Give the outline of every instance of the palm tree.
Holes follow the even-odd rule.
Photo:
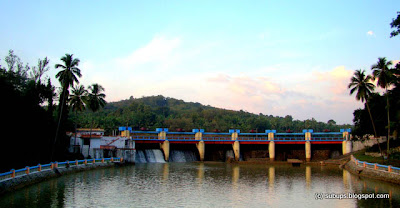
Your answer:
[[[73,54],[64,54],[66,55],[60,59],[64,62],[64,65],[60,64],[56,64],[54,68],[61,68],[62,70],[56,74],[56,78],[58,78],[62,88],[62,93],[60,97],[60,104],[61,108],[65,106],[66,104],[66,99],[69,95],[69,89],[71,85],[72,87],[74,83],[79,83],[77,76],[80,78],[82,76],[78,67],[80,61],[79,59],[75,59],[73,58]]]
[[[100,85],[96,83],[97,84],[92,84],[89,88],[90,92],[88,94],[86,102],[89,109],[95,112],[99,110],[106,105],[106,101],[104,99],[106,96],[103,92],[106,90]],[[90,137],[91,139],[91,134],[94,123],[92,122],[90,133]],[[88,154],[89,156],[90,146],[90,142],[89,145]]]
[[[89,108],[94,112],[98,111],[98,110],[106,105],[106,101],[104,99],[106,96],[103,92],[106,90],[100,85],[96,83],[97,84],[91,84],[93,85],[89,86],[90,93],[88,94],[88,98],[87,103]]]
[[[87,94],[88,93],[87,91],[83,85],[81,85],[73,87],[72,91],[72,95],[70,96],[69,101],[70,106],[75,113],[75,117],[77,117],[77,112],[85,110],[86,107],[85,102],[86,104]],[[74,142],[76,146],[77,125],[77,122],[75,122],[75,140]]]
[[[385,57],[381,58],[382,57],[378,58],[378,62],[376,64],[372,65],[371,69],[373,70],[373,80],[378,79],[377,85],[382,88],[385,89],[386,93],[387,104],[386,107],[387,111],[388,127],[387,148],[387,154],[389,154],[389,150],[390,130],[390,124],[389,107],[390,107],[389,103],[389,99],[388,88],[393,82],[393,76],[392,71],[390,68],[391,64],[392,65],[391,61],[387,61]]]
[[[75,83],[79,83],[78,77],[82,76],[78,67],[80,60],[73,58],[73,54],[66,54],[60,59],[64,64],[56,64],[54,68],[61,68],[62,70],[56,74],[56,77],[59,81],[61,85],[62,89],[59,100],[58,119],[58,123],[54,143],[55,147],[57,140],[60,126],[63,124],[67,117],[68,110],[67,109],[67,99],[69,95],[69,87]],[[55,148],[53,148],[52,155],[52,159],[53,157]]]
[[[366,103],[367,109],[370,116],[371,122],[373,127],[375,138],[377,137],[376,129],[374,123],[371,112],[369,107],[368,100],[369,96],[371,95],[374,90],[375,86],[372,82],[371,84],[372,79],[371,75],[365,75],[365,70],[360,69],[355,71],[353,76],[351,79],[351,81],[348,86],[349,90],[351,87],[350,94],[351,95],[355,93],[353,92],[357,92],[356,95],[356,100]]]

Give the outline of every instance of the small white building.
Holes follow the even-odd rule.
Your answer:
[[[86,158],[92,158],[117,157],[125,157],[126,154],[134,154],[134,142],[129,138],[120,136],[112,137],[104,136],[104,129],[93,129],[81,128],[77,129],[76,138],[74,134],[71,136],[70,145],[70,152],[81,153]]]

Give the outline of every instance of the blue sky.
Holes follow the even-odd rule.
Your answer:
[[[296,120],[313,118],[325,122],[331,118],[340,123],[352,123],[353,111],[363,105],[349,95],[346,87],[354,70],[361,69],[369,70],[379,57],[386,57],[390,60],[399,61],[400,37],[388,38],[391,31],[390,23],[400,9],[400,1],[182,1],[0,1],[0,56],[3,61],[10,48],[25,62],[35,66],[38,58],[49,57],[52,68],[48,74],[58,86],[54,76],[58,71],[53,67],[65,53],[71,53],[81,60],[80,68],[82,72],[81,84],[99,83],[105,87],[108,101],[117,101],[131,96],[138,97],[154,95],[162,95],[228,109],[241,110],[278,116],[292,115]]]

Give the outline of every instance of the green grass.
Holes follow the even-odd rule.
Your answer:
[[[358,160],[367,162],[372,163],[377,163],[383,165],[390,165],[396,167],[400,167],[400,159],[395,159],[393,158],[398,158],[398,155],[394,155],[394,157],[391,156],[388,160],[385,160],[381,157],[374,157],[366,155],[365,154],[364,152],[359,152],[354,154],[354,158],[355,156]]]

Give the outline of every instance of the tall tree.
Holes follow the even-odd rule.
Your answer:
[[[365,102],[370,117],[374,132],[375,138],[377,138],[377,133],[368,102],[368,99],[373,92],[375,87],[375,86],[372,82],[371,83],[372,79],[371,75],[365,75],[365,70],[360,69],[355,71],[350,83],[349,82],[348,88],[350,88],[350,95],[354,94],[356,91],[356,100],[363,102]]]
[[[69,99],[69,104],[73,112],[74,110],[75,114],[75,143],[74,143],[76,146],[77,123],[76,119],[77,117],[77,113],[82,111],[85,110],[86,106],[87,94],[88,93],[84,86],[83,85],[79,85],[72,88],[72,93]]]
[[[104,93],[105,89],[100,85],[96,83],[97,84],[91,84],[93,85],[89,86],[89,91],[87,102],[89,108],[94,112],[98,111],[98,110],[106,105],[106,103],[105,99],[106,95]]]
[[[102,108],[103,108],[106,104],[105,98],[107,96],[103,93],[105,90],[102,86],[96,83],[89,86],[89,92],[86,100],[88,108],[94,112],[96,112]],[[91,137],[91,136],[93,125],[94,122],[92,120],[92,123],[90,133],[90,139]],[[90,150],[90,142],[89,145],[88,151],[91,151]],[[88,153],[89,156],[89,152]]]
[[[75,58],[73,58],[73,54],[66,54],[60,59],[64,64],[56,64],[54,68],[61,68],[61,71],[56,74],[56,77],[59,81],[61,85],[62,89],[59,99],[58,118],[58,124],[56,132],[56,135],[54,143],[56,145],[59,134],[59,130],[60,126],[63,127],[65,122],[68,115],[67,102],[69,94],[69,88],[75,83],[79,83],[78,77],[82,76],[79,68],[78,67],[80,60]],[[61,144],[61,148],[64,148],[63,142]],[[53,157],[54,151],[54,147],[52,155]],[[61,137],[65,137],[62,134]]]
[[[38,60],[38,64],[36,69],[35,65],[33,68],[32,66],[32,70],[30,74],[31,79],[33,79],[36,83],[40,83],[41,82],[41,78],[44,74],[45,72],[49,71],[49,69],[48,65],[50,60],[46,57],[43,60],[39,59]]]
[[[396,19],[393,19],[391,23],[390,24],[391,28],[393,28],[395,29],[391,32],[390,37],[393,37],[398,35],[399,33],[400,35],[400,12],[397,12],[398,14]]]
[[[85,106],[88,92],[83,85],[79,85],[72,88],[72,93],[69,99],[69,103],[71,108],[74,112],[82,111],[85,110],[86,106]]]
[[[388,89],[393,82],[393,76],[392,71],[390,68],[392,64],[389,60],[388,62],[385,57],[380,57],[379,59],[378,57],[378,61],[376,64],[372,65],[371,69],[373,70],[373,80],[378,79],[377,83],[377,87],[378,86],[384,89],[385,89],[386,93],[385,92],[387,102],[386,106],[387,112],[388,127],[387,148],[387,154],[389,154],[389,150],[390,132],[390,121],[389,110],[390,106],[389,101],[389,96]]]

